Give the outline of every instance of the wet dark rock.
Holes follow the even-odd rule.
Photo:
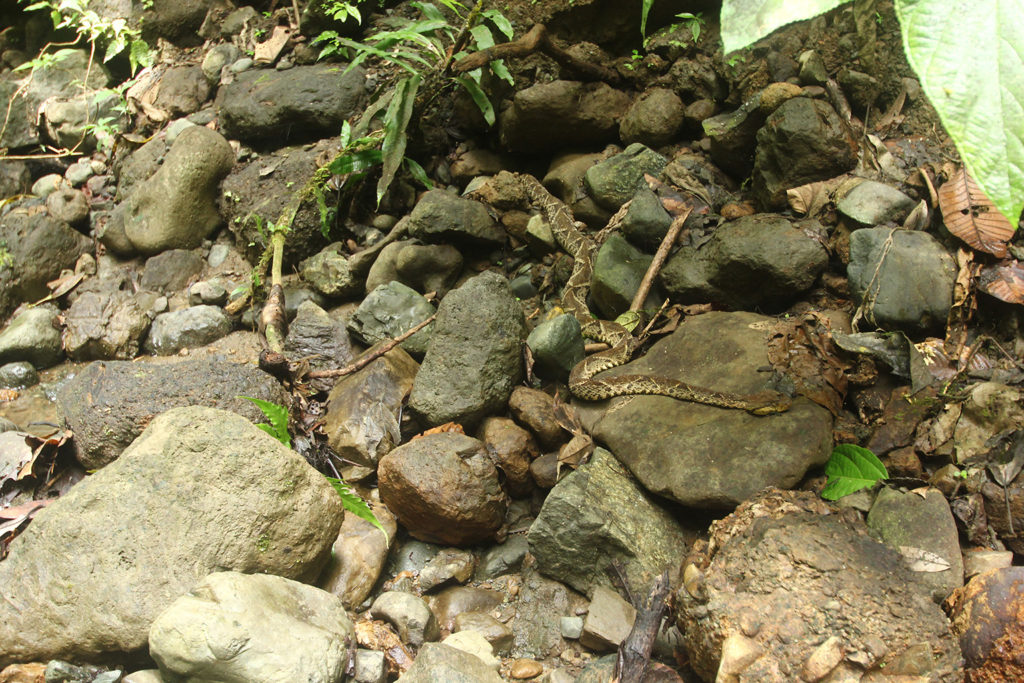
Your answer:
[[[772,214],[755,214],[722,224],[703,245],[698,247],[684,246],[668,260],[659,275],[659,280],[673,300],[685,303],[713,302],[733,308],[750,308],[759,306],[778,307],[787,304],[811,288],[828,264],[828,253],[824,246],[825,230],[815,219],[792,222],[784,217]]]
[[[417,581],[421,590],[427,592],[446,584],[455,583],[464,584],[472,577],[476,562],[476,557],[471,551],[453,548],[442,550],[429,560],[420,572]]]
[[[855,111],[864,112],[875,105],[882,90],[882,84],[874,77],[866,73],[849,69],[841,69],[836,78],[838,83],[846,94]]]
[[[229,172],[235,161],[235,155],[227,141],[217,132],[201,126],[193,126],[186,129],[176,138],[160,168],[145,182],[135,186],[131,194],[115,213],[123,218],[123,236],[135,251],[145,254],[153,254],[169,249],[190,249],[198,246],[222,222],[215,205],[219,181]],[[113,233],[108,239],[119,240],[117,224],[107,229]],[[115,249],[123,245],[114,244]]]
[[[387,533],[387,538],[371,523],[353,514],[346,514],[337,538],[332,546],[331,556],[318,584],[323,589],[339,597],[346,608],[354,610],[360,607],[370,594],[379,577],[387,559],[389,544],[395,537],[397,526],[394,516],[383,505],[374,505],[372,510]]]
[[[371,267],[366,280],[366,289],[369,293],[381,285],[394,281],[400,282],[420,293],[436,292],[441,298],[451,289],[462,270],[463,259],[458,249],[448,244],[425,245],[403,240],[388,245],[383,248]]]
[[[145,7],[140,24],[143,28],[143,37],[150,44],[156,44],[156,38],[163,38],[175,44],[186,46],[196,45],[201,42],[198,33],[211,3],[201,0],[156,0]]]
[[[0,197],[4,198],[28,192],[32,184],[32,178],[26,163],[21,161],[7,160],[2,164],[0,164]]]
[[[206,101],[210,94],[210,85],[202,69],[196,65],[188,64],[184,65],[173,65],[164,72],[156,85],[157,93],[153,101],[153,106],[168,114],[170,118],[176,118],[195,113]]]
[[[621,224],[622,235],[631,243],[641,248],[653,251],[660,245],[672,223],[672,218],[663,207],[660,200],[649,187],[642,187],[633,197]]]
[[[174,601],[154,622],[149,635],[150,654],[166,677],[198,677],[223,680],[268,681],[299,680],[320,683],[328,683],[341,679],[348,664],[347,641],[353,637],[353,625],[338,597],[307,585],[278,576],[220,571],[207,576],[187,594]],[[238,649],[240,640],[247,646]]]
[[[501,683],[502,679],[495,670],[477,656],[441,643],[428,643],[418,653],[412,667],[402,674],[403,683],[436,683],[440,681],[472,681],[482,683]]]
[[[22,302],[35,302],[50,293],[45,283],[58,278],[62,270],[72,268],[81,254],[91,249],[91,241],[84,235],[76,231],[66,224],[41,213],[30,215],[19,210],[14,210],[0,218],[0,244],[5,244],[10,258],[0,269],[0,319],[6,319]]]
[[[653,259],[632,245],[620,234],[611,234],[600,247],[594,259],[591,286],[591,297],[602,319],[614,320],[623,313],[629,310],[631,303]],[[659,308],[663,298],[658,292],[652,289],[641,308],[655,311]]]
[[[393,281],[379,286],[369,293],[349,319],[348,329],[368,345],[398,337],[425,320],[434,313],[434,308],[421,294],[399,282]],[[411,354],[422,357],[429,345],[432,323],[402,342],[401,347]]]
[[[258,69],[238,74],[232,83],[222,88],[219,94],[221,124],[226,135],[256,145],[278,147],[284,142],[296,143],[338,133],[344,120],[357,113],[365,96],[364,84],[365,72],[360,66],[346,72],[344,65],[323,63],[318,65],[297,67],[285,73],[270,69]]]
[[[424,436],[397,447],[381,458],[378,467],[379,486],[381,499],[395,515],[412,536],[426,541],[461,546],[493,538],[502,524],[508,501],[499,483],[497,471],[491,461],[482,442],[455,432],[445,432]]]
[[[204,346],[228,334],[233,329],[232,321],[222,309],[215,306],[202,305],[160,314],[153,321],[144,345],[147,352],[163,355],[173,355],[184,349]]]
[[[851,289],[858,304],[868,301],[864,317],[870,324],[886,329],[898,329],[914,335],[940,330],[945,324],[951,304],[957,268],[952,258],[938,241],[928,233],[884,228],[867,228],[853,231],[850,240],[850,262],[847,270]]]
[[[265,230],[267,221],[277,221],[296,192],[304,186],[318,167],[318,159],[337,153],[337,129],[330,132],[335,136],[312,144],[285,147],[261,154],[248,163],[237,164],[222,182],[218,205],[227,227],[234,236],[236,245],[243,251],[250,262],[255,263],[266,246],[266,239],[260,236],[256,216],[261,218]],[[284,245],[284,262],[288,267],[321,251],[335,238],[324,235],[320,212],[314,197],[301,204],[291,224],[289,236]]]
[[[832,417],[825,408],[799,397],[788,412],[758,418],[741,410],[716,407],[659,396],[627,396],[600,402],[577,403],[577,410],[586,430],[611,450],[648,491],[696,508],[730,509],[767,486],[793,487],[810,468],[825,463],[832,448]],[[645,356],[600,375],[639,374],[673,377],[697,386],[742,393],[762,391],[771,384],[771,378],[758,370],[767,364],[766,332],[772,319],[750,313],[711,312],[687,319],[674,333],[654,344]]]
[[[137,355],[143,338],[150,325],[150,318],[139,305],[136,297],[125,290],[116,290],[105,293],[97,292],[85,292],[76,299],[65,315],[64,347],[69,357],[75,360],[130,360]]]
[[[456,420],[470,428],[483,417],[504,408],[513,388],[522,378],[521,343],[525,330],[522,310],[509,291],[507,282],[501,275],[488,271],[472,278],[444,298],[439,307],[430,344],[410,395],[409,408],[429,426]]]
[[[565,380],[574,366],[584,358],[584,342],[579,323],[573,315],[565,313],[550,320],[542,322],[529,334],[526,343],[533,355],[536,373],[545,377]]]
[[[328,398],[323,430],[332,449],[342,458],[367,467],[376,467],[378,461],[401,441],[399,421],[404,401],[412,387],[419,366],[403,349],[396,348],[354,373],[340,378],[333,387]]]
[[[24,361],[15,361],[0,365],[0,387],[11,389],[20,389],[33,386],[39,382],[39,376],[35,368],[30,362]]]
[[[640,143],[650,147],[660,147],[673,141],[678,133],[683,122],[684,106],[682,101],[676,93],[666,88],[651,88],[642,94],[630,107],[622,119],[620,126],[620,137],[625,144]]]
[[[710,139],[710,155],[715,164],[737,177],[746,177],[753,167],[754,156],[753,151],[758,131],[764,123],[765,117],[760,108],[760,96],[756,96],[741,105],[738,109],[705,118],[702,122],[703,133]]]
[[[73,226],[81,226],[87,223],[89,215],[89,204],[88,200],[83,192],[69,187],[61,187],[49,195],[46,200],[47,210],[53,218]]]
[[[486,580],[507,574],[518,572],[529,550],[527,537],[520,535],[510,535],[504,542],[489,549],[481,558],[475,576],[476,580]]]
[[[430,190],[421,197],[410,215],[409,236],[432,242],[449,240],[473,244],[500,245],[505,241],[504,233],[481,202],[462,198],[442,190]]]
[[[540,445],[545,449],[555,448],[568,438],[556,419],[552,396],[540,390],[518,385],[513,391],[508,404],[510,412],[515,420],[520,424],[528,428],[536,437]]]
[[[659,154],[639,143],[635,143],[628,146],[624,151],[594,165],[587,170],[584,176],[584,181],[589,194],[599,206],[609,211],[616,211],[639,190],[647,185],[643,174],[648,174],[658,177],[667,165],[667,160]]]
[[[300,305],[294,318],[289,325],[284,347],[286,355],[294,359],[305,359],[309,361],[311,369],[317,370],[336,369],[349,364],[353,358],[352,348],[345,326],[331,318],[329,314],[310,300]]]
[[[810,492],[768,491],[740,506],[736,512],[711,526],[711,552],[684,569],[684,587],[677,590],[677,623],[693,668],[704,680],[714,680],[717,672],[734,672],[752,680],[823,680],[862,675],[864,670],[883,670],[886,676],[915,675],[934,681],[961,681],[959,648],[944,614],[919,584],[898,552],[871,539],[858,515],[837,514]]]
[[[231,410],[254,422],[263,422],[263,414],[251,402],[236,398],[239,394],[283,404],[287,404],[287,395],[273,378],[252,366],[215,359],[191,359],[170,363],[134,363],[122,361],[94,362],[84,368],[58,390],[56,398],[59,410],[68,428],[75,433],[76,458],[88,469],[97,469],[116,459],[154,417],[172,408],[190,405],[204,405]]]
[[[968,681],[1001,681],[1020,680],[1024,673],[1020,640],[1020,616],[1024,603],[1021,587],[1024,583],[1024,567],[1008,567],[978,575],[950,598],[950,615],[954,633],[958,636],[966,663]]]
[[[0,635],[4,644],[0,664],[57,657],[91,659],[106,653],[137,652],[146,646],[151,623],[172,601],[193,587],[197,577],[219,569],[311,580],[326,560],[343,516],[342,504],[330,484],[301,458],[238,414],[196,406],[172,410],[156,418],[117,462],[86,478],[42,511],[10,547],[10,555],[0,566],[6,600],[0,604]]]
[[[807,50],[799,55],[798,59],[799,67],[799,79],[802,85],[824,85],[827,81],[829,77],[829,72],[821,56],[817,51],[811,50]]]
[[[172,294],[183,289],[203,271],[204,261],[199,250],[191,249],[172,249],[147,259],[143,271],[140,281],[141,288],[166,294]]]
[[[373,618],[383,620],[394,626],[403,643],[418,647],[425,643],[438,640],[440,636],[438,625],[433,613],[425,601],[417,595],[399,591],[385,591],[376,598],[368,611]]]
[[[63,350],[57,309],[52,304],[26,309],[14,318],[0,334],[0,363],[26,361],[34,365],[36,369],[44,369],[59,363],[63,356]]]
[[[591,147],[614,141],[619,122],[631,104],[630,96],[603,83],[586,83],[558,80],[548,83],[536,84],[516,92],[511,105],[500,113],[499,128],[502,144],[509,151],[535,154],[542,150],[563,149],[567,147]]]
[[[344,244],[337,242],[326,247],[318,253],[305,260],[301,264],[302,279],[317,291],[325,296],[333,298],[350,298],[362,292],[363,286],[362,280],[352,269],[348,259],[342,252]]]
[[[763,127],[758,131],[752,187],[762,205],[767,208],[783,208],[786,204],[785,190],[812,182],[832,178],[853,168],[857,161],[857,146],[848,128],[828,103],[803,97],[797,97],[786,101],[768,116]]]
[[[886,223],[901,223],[915,207],[915,201],[894,187],[875,181],[865,180],[848,192],[836,205],[837,211],[857,227],[872,227]]]
[[[964,569],[957,527],[945,496],[936,489],[930,489],[923,495],[884,487],[879,492],[867,516],[867,524],[874,536],[891,547],[900,551],[910,563],[932,559],[919,553],[924,550],[949,564],[948,568],[942,571],[915,571],[919,583],[926,589],[930,589],[933,600],[939,605],[953,590],[962,587],[964,579]]]
[[[589,461],[567,476],[550,491],[528,534],[530,549],[541,572],[589,596],[597,585],[611,585],[604,568],[616,561],[620,564],[632,587],[643,585],[666,569],[677,571],[688,545],[681,529],[670,514],[645,493],[625,468],[606,450],[597,448]]]

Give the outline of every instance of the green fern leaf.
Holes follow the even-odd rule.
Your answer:
[[[370,523],[377,528],[384,534],[386,543],[390,543],[388,534],[367,504],[361,497],[354,493],[348,485],[340,479],[331,477],[325,477],[336,491],[341,499],[344,509],[350,512]]]
[[[269,420],[270,424],[260,424],[256,426],[271,435],[287,447],[291,449],[291,439],[287,428],[288,420],[288,412],[287,408],[272,402],[246,396],[236,396],[254,403]]]

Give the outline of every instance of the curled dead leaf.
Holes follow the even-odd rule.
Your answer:
[[[1016,304],[1024,304],[1024,266],[1016,259],[982,268],[978,280],[979,288],[986,293],[1005,302]]]
[[[1010,223],[996,208],[978,185],[962,167],[945,183],[938,189],[938,200],[946,227],[954,235],[975,249],[993,254],[1001,258],[1006,256],[1007,244],[1015,229]]]

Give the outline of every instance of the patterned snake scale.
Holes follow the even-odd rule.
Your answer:
[[[557,241],[574,259],[573,270],[563,294],[563,308],[579,321],[584,336],[610,344],[610,349],[587,357],[574,367],[569,378],[570,393],[583,400],[594,401],[623,395],[642,394],[668,396],[680,400],[733,409],[741,409],[758,416],[784,412],[790,408],[791,399],[783,393],[767,390],[751,394],[728,393],[696,386],[672,378],[650,375],[623,375],[606,378],[595,378],[594,374],[627,363],[640,345],[639,340],[620,324],[595,318],[585,303],[593,271],[593,259],[598,245],[577,229],[568,208],[546,190],[535,177],[519,173],[517,177],[530,200],[541,212],[550,225]]]

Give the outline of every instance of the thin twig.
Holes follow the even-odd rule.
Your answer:
[[[660,245],[633,299],[629,311],[634,312],[639,311],[643,305],[649,293],[655,278],[666,260],[678,237],[692,209],[688,206],[682,213],[675,217]]]
[[[339,377],[354,373],[385,354],[433,321],[437,317],[435,313],[406,332],[367,353],[351,364],[339,369],[312,371],[306,376],[311,379]]]

